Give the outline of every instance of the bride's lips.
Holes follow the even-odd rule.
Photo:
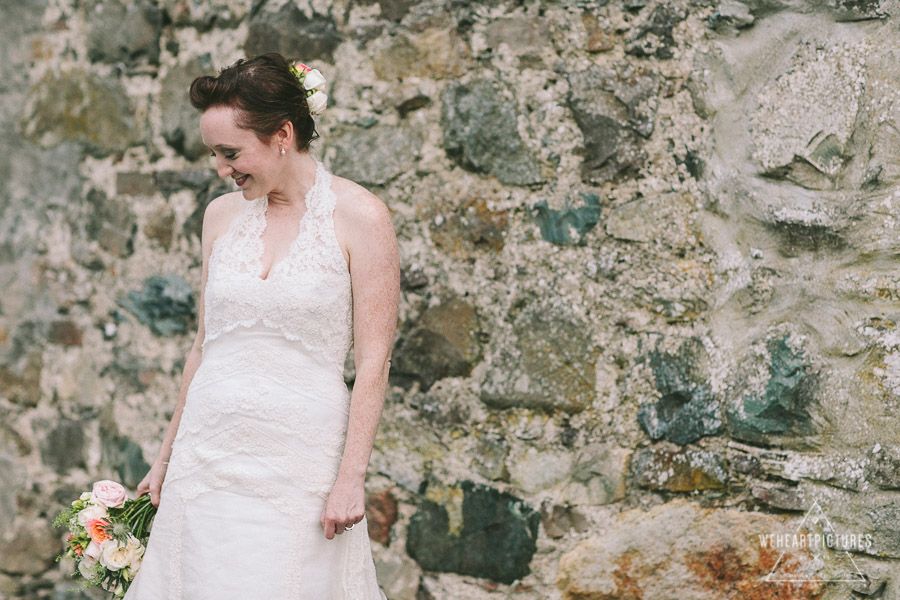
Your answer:
[[[235,182],[240,188],[244,184],[249,176],[250,175],[245,175],[238,178],[235,178]]]

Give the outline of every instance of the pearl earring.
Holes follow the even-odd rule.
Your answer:
[[[280,150],[280,153],[283,157],[286,153],[286,151],[284,147],[282,146]]]

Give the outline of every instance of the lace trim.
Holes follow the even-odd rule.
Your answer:
[[[285,257],[275,264],[265,280],[260,279],[264,247],[262,237],[266,224],[267,196],[253,200],[214,244],[209,262],[204,311],[205,338],[202,346],[239,326],[248,327],[259,322],[282,333],[286,339],[299,342],[309,350],[322,353],[340,372],[352,342],[352,300],[350,275],[334,230],[333,213],[337,199],[331,187],[332,176],[317,159],[316,181],[306,197],[306,212],[300,222],[299,232]]]

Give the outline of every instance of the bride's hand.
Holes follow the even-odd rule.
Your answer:
[[[158,508],[160,501],[161,487],[164,480],[167,469],[167,465],[158,459],[151,467],[150,471],[138,485],[137,490],[138,497],[150,492],[151,503]]]
[[[364,481],[352,481],[338,477],[326,501],[321,520],[326,539],[332,540],[336,534],[340,534],[362,520],[365,514]]]

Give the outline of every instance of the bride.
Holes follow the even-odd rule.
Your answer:
[[[222,178],[231,178],[240,190],[215,198],[205,211],[202,234],[202,281],[198,334],[186,359],[179,400],[155,461],[138,488],[158,509],[141,567],[126,594],[126,600],[227,599],[245,598],[383,600],[376,580],[365,516],[365,477],[387,385],[399,300],[399,253],[389,211],[381,200],[356,183],[331,174],[310,152],[310,143],[318,137],[312,116],[324,110],[323,76],[305,65],[290,63],[277,53],[238,61],[215,76],[198,77],[190,87],[191,104],[201,112],[200,131]],[[352,344],[356,373],[352,395],[343,380],[344,360]]]

